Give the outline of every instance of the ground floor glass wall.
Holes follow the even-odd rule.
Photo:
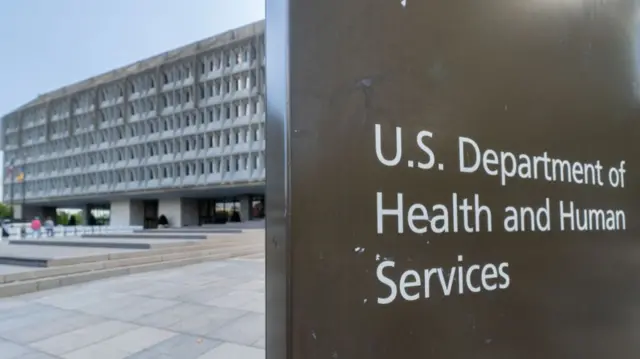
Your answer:
[[[242,203],[241,197],[221,198],[216,198],[202,199],[198,201],[199,221],[199,225],[212,224],[219,224],[231,222],[237,222],[264,218],[264,196],[249,196],[248,201],[250,207],[248,211],[248,218],[243,218],[241,207]]]

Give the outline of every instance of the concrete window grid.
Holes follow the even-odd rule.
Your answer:
[[[25,187],[27,200],[62,195],[98,193],[102,191],[151,187],[170,187],[186,182],[210,184],[264,179],[264,101],[258,78],[265,72],[256,66],[257,51],[251,40],[237,45],[200,54],[195,58],[162,65],[157,69],[99,86],[88,91],[42,105],[10,118],[5,127],[5,160],[13,159],[27,173]],[[5,182],[5,198],[9,193],[9,182],[16,178],[7,178]],[[21,198],[22,191],[14,187],[14,200]],[[200,64],[200,76],[195,76],[195,64]]]

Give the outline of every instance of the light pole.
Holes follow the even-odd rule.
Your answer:
[[[22,196],[21,201],[21,218],[23,222],[25,220],[24,216],[25,206],[26,185],[25,180],[25,175],[24,168],[22,167],[19,175],[19,179],[21,183]]]
[[[11,220],[13,220],[14,214],[14,210],[13,206],[14,200],[14,185],[13,187],[14,179],[14,174],[15,160],[13,157],[10,161],[9,165],[8,170],[10,181],[10,202],[9,204],[11,212]]]

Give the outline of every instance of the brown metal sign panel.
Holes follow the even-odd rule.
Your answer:
[[[267,359],[393,359],[397,358],[486,359],[635,359],[640,358],[640,182],[640,95],[638,84],[640,65],[640,2],[631,0],[483,0],[267,0],[267,82],[268,112],[267,145]]]

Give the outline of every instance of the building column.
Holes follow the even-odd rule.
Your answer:
[[[167,219],[169,223],[169,227],[178,228],[188,226],[195,226],[199,225],[199,221],[198,200],[190,198],[167,198],[158,200],[158,212],[159,216],[164,215]]]
[[[138,200],[120,200],[110,202],[110,226],[144,226],[144,205],[142,201]]]
[[[243,222],[248,221],[251,219],[251,215],[252,205],[251,196],[242,196],[244,197],[240,197],[240,220]]]
[[[86,225],[85,226],[89,225],[89,217],[93,208],[94,207],[90,204],[86,204],[82,209],[82,225]]]

